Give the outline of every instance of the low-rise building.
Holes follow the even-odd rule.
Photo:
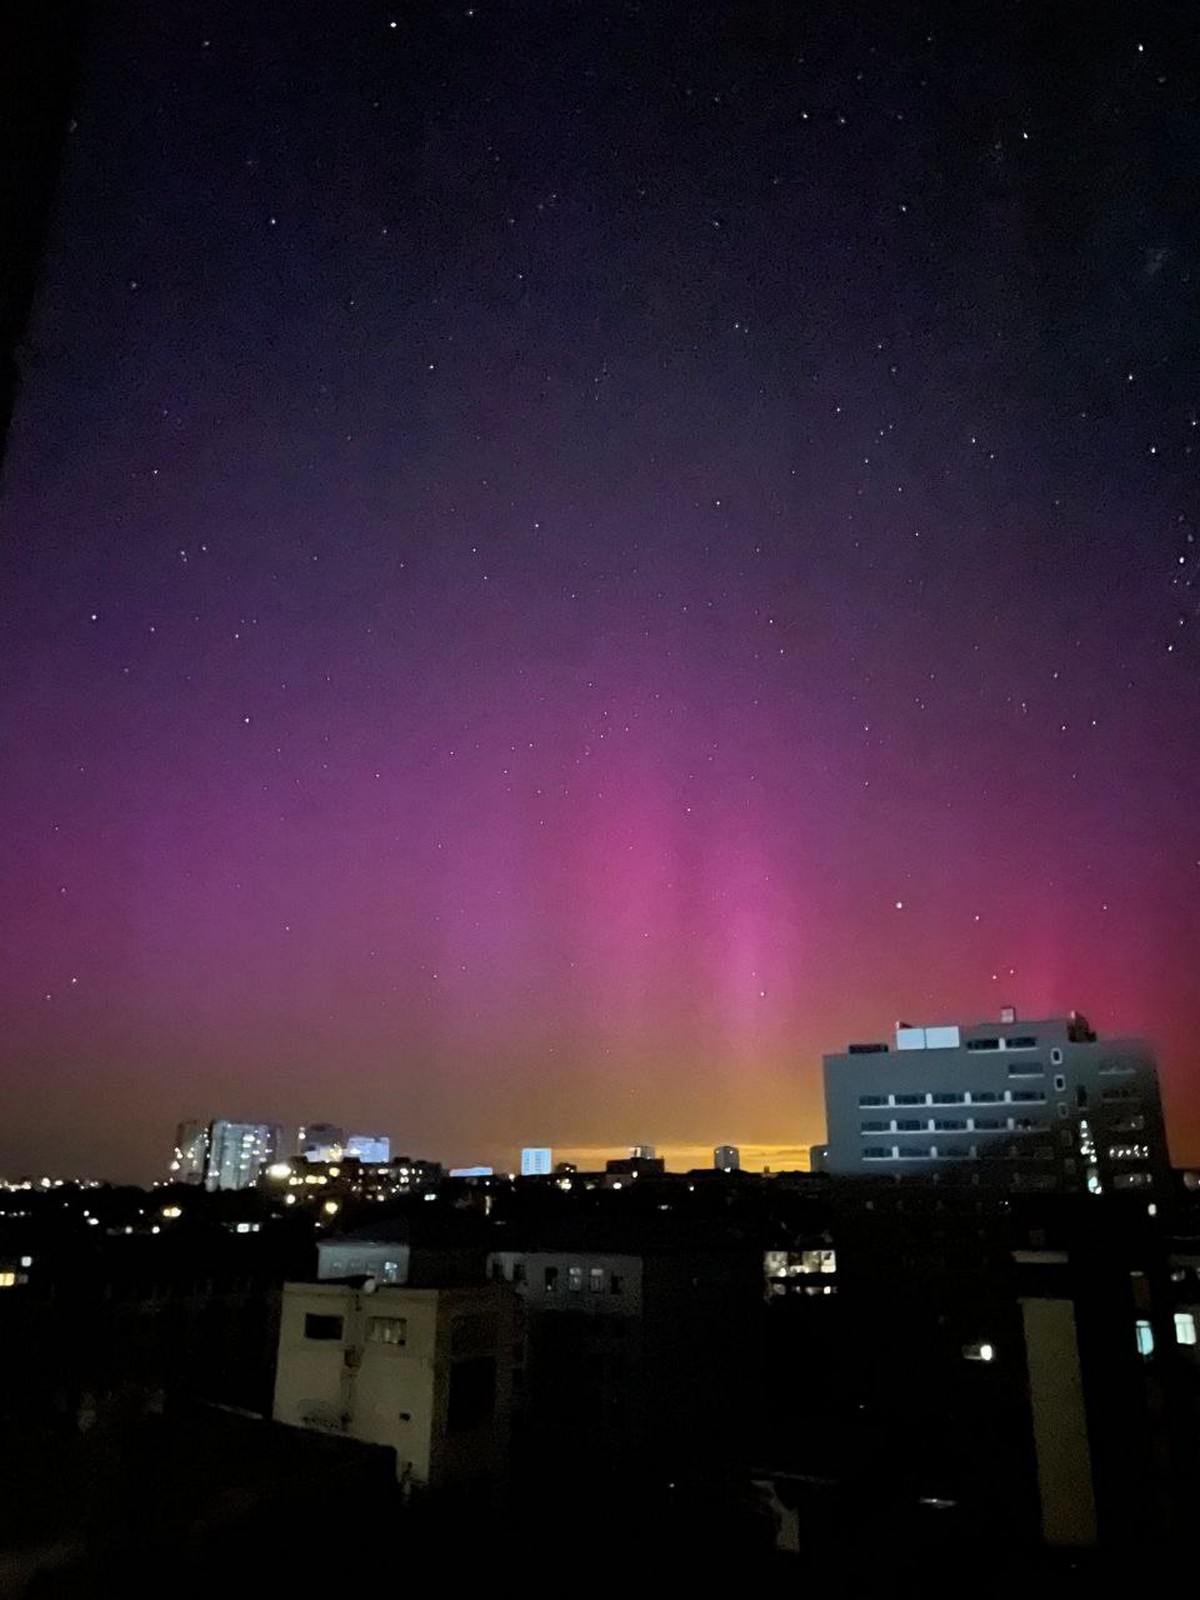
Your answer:
[[[398,1481],[407,1486],[468,1494],[488,1501],[497,1494],[504,1475],[509,1446],[514,1364],[520,1345],[516,1296],[503,1284],[421,1289],[359,1282],[288,1283],[284,1291],[273,1414],[275,1421],[394,1448]]]

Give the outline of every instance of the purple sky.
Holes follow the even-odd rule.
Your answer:
[[[160,1175],[177,1119],[226,1113],[380,1128],[413,1154],[507,1164],[519,1144],[795,1147],[822,1136],[818,1056],[894,1023],[1083,1010],[1103,1032],[1146,1032],[1160,1044],[1176,1159],[1200,1159],[1194,1087],[1200,872],[1196,505],[1197,122],[1169,13],[1097,9],[1084,39],[1005,7],[880,8],[511,6],[151,5],[118,5],[92,46],[0,509],[4,1116],[0,1170]]]

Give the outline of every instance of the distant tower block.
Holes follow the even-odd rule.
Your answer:
[[[724,1145],[714,1148],[714,1166],[716,1170],[723,1172],[734,1172],[740,1170],[740,1151],[738,1147],[731,1145]]]
[[[550,1147],[527,1147],[522,1149],[520,1170],[522,1176],[543,1176],[550,1175],[552,1171],[552,1151]]]

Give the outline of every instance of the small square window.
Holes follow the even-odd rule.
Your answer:
[[[1064,1075],[1060,1074],[1056,1074],[1054,1080],[1054,1086],[1056,1091],[1061,1092],[1065,1091],[1066,1087],[1066,1080]]]
[[[332,1341],[341,1341],[343,1334],[343,1318],[338,1315],[323,1314],[310,1312],[305,1314],[304,1329],[304,1337],[309,1340]]]
[[[407,1342],[407,1319],[402,1317],[388,1316],[379,1316],[368,1319],[367,1337],[370,1342],[399,1346],[405,1346]]]
[[[621,1295],[623,1292],[623,1277],[615,1272],[610,1275],[609,1287],[611,1295]]]

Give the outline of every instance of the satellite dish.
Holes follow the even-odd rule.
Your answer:
[[[376,1290],[378,1285],[376,1277],[367,1277],[362,1287],[363,1294],[373,1294]]]

